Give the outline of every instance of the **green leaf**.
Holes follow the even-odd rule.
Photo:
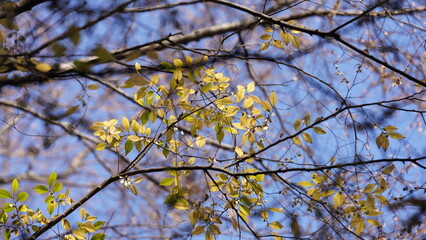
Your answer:
[[[12,188],[13,193],[17,192],[17,191],[19,187],[19,183],[17,179],[14,179],[12,182],[11,186]]]
[[[48,213],[51,215],[53,212],[56,206],[57,205],[53,202],[49,203],[48,202],[47,209]]]
[[[162,182],[161,180],[160,185],[164,186],[168,186],[173,184],[175,179],[174,177],[170,178],[166,178],[162,179]]]
[[[4,231],[3,235],[5,240],[9,240],[11,236],[11,230],[8,228],[7,227]]]
[[[57,179],[57,175],[56,171],[55,171],[51,173],[48,178],[48,183],[49,187],[52,187],[54,183],[55,183]]]
[[[224,182],[228,180],[228,175],[227,175],[223,173],[219,173],[215,175],[220,179],[220,180]]]
[[[133,148],[133,141],[129,140],[126,140],[125,145],[125,155],[126,155],[131,152],[131,151]]]
[[[54,193],[57,192],[61,191],[63,186],[62,183],[58,182],[57,184],[56,182],[52,188],[52,190]]]
[[[80,34],[78,29],[74,24],[73,26],[69,28],[68,33],[70,39],[74,45],[75,46],[77,46],[80,41]]]
[[[99,58],[100,62],[110,62],[114,60],[114,59],[110,52],[103,47],[101,46],[98,47],[92,50],[92,53]]]
[[[2,208],[2,210],[6,212],[10,212],[15,210],[15,206],[11,203],[5,203]]]
[[[17,197],[16,200],[19,201],[26,201],[28,198],[28,193],[24,192],[20,192]]]
[[[91,238],[91,240],[104,240],[106,237],[106,235],[102,233],[98,233],[94,234]]]
[[[12,194],[5,189],[0,189],[0,198],[4,198],[2,199],[8,198],[12,198]]]

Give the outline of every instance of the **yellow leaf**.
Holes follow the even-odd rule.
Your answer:
[[[297,131],[300,129],[301,123],[301,119],[299,118],[297,118],[294,123],[293,126],[294,126],[294,130]]]
[[[280,33],[280,37],[283,39],[285,44],[288,45],[290,42],[292,38],[292,35],[291,34],[287,32],[281,31]]]
[[[130,124],[128,119],[124,116],[122,118],[122,124],[123,128],[127,131],[129,131],[130,127]]]
[[[271,104],[267,101],[261,101],[262,110],[263,109],[266,111],[270,112],[272,109],[272,108]]]
[[[283,228],[283,226],[280,222],[276,221],[269,223],[269,227],[273,229],[278,230],[282,228]]]
[[[296,136],[297,137],[293,137],[293,140],[296,145],[302,145],[302,142],[300,138]]]
[[[253,80],[252,82],[250,82],[247,86],[247,92],[249,93],[254,91],[255,89],[255,84]]]
[[[190,56],[186,56],[185,59],[185,61],[188,66],[192,65],[193,61],[191,57]]]
[[[62,226],[66,231],[69,231],[71,228],[70,222],[64,218],[61,220]]]
[[[93,90],[99,89],[99,86],[96,84],[90,84],[89,86],[88,84],[88,89]]]
[[[87,239],[86,238],[84,231],[80,229],[75,229],[73,230],[72,231],[73,235],[79,240]]]
[[[385,127],[384,126],[383,130],[389,133],[392,132],[396,131],[398,128],[394,126],[390,125],[389,125]]]
[[[273,31],[274,30],[270,27],[266,27],[264,30],[265,32],[272,33]]]
[[[205,229],[205,226],[198,226],[194,228],[192,232],[192,235],[199,235],[203,233]]]
[[[253,106],[254,102],[255,101],[251,98],[249,97],[245,97],[247,98],[245,99],[243,104],[244,108],[249,108]]]
[[[366,185],[366,187],[364,188],[364,192],[367,193],[371,192],[371,191],[375,188],[376,184],[370,184]]]
[[[272,42],[273,46],[278,48],[283,49],[284,47],[283,43],[279,40],[275,39],[273,39]]]
[[[326,132],[320,127],[313,127],[314,131],[318,134],[326,134]]]
[[[181,61],[183,60],[178,59],[174,59],[173,61],[174,65],[176,68],[180,68],[184,66],[183,62]]]
[[[336,192],[332,190],[331,190],[321,193],[321,197],[326,197],[331,195]]]
[[[300,40],[297,36],[293,35],[292,36],[292,40],[291,38],[292,44],[296,49],[300,50]]]
[[[105,142],[101,143],[97,144],[97,145],[95,149],[98,151],[103,150],[107,145],[107,143],[103,143]]]
[[[242,149],[238,146],[235,148],[235,151],[239,157],[243,156],[244,153]]]
[[[382,171],[383,174],[385,174],[389,175],[395,168],[395,166],[393,165],[391,165],[387,167],[383,170]]]
[[[269,96],[269,100],[272,106],[275,106],[277,101],[277,96],[275,92],[276,91],[272,91]]]
[[[373,216],[382,215],[383,213],[378,211],[372,210],[368,210],[370,211],[366,211],[365,214],[365,215],[369,216]]]
[[[303,119],[306,127],[307,126],[310,124],[311,118],[310,113],[308,112]]]
[[[133,120],[132,119],[131,127],[133,131],[133,132],[137,133],[139,129],[139,125],[137,121]]]
[[[40,63],[35,66],[35,67],[38,71],[43,72],[48,72],[52,69],[50,65],[45,63]]]
[[[312,138],[308,133],[304,132],[302,134],[304,140],[309,143],[312,143]]]
[[[333,198],[334,206],[337,207],[342,206],[344,202],[345,199],[343,195],[339,192],[335,194]]]
[[[259,52],[262,51],[267,50],[270,44],[270,42],[264,42],[260,45]]]
[[[402,134],[394,132],[390,132],[389,134],[388,132],[389,137],[393,138],[394,139],[401,139],[405,138]]]
[[[273,37],[269,34],[264,34],[259,38],[266,41],[272,38]]]
[[[364,230],[365,226],[365,223],[361,218],[356,225],[356,234],[359,235]]]
[[[378,221],[371,219],[366,219],[367,222],[373,225],[381,227],[382,226]]]
[[[201,148],[206,142],[206,141],[203,136],[201,136],[201,135],[197,137],[195,142],[198,147]]]
[[[78,105],[74,105],[76,106],[73,106],[67,109],[65,113],[64,112],[64,116],[68,116],[76,112],[77,111],[79,106]]]
[[[303,187],[309,187],[314,186],[316,185],[312,183],[307,181],[302,181],[298,183],[297,184]]]
[[[374,195],[378,201],[385,205],[388,205],[389,203],[388,199],[385,197],[381,195]]]

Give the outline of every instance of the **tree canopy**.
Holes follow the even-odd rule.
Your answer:
[[[162,1],[144,0],[89,1],[79,0],[15,0],[0,2],[0,230],[4,239],[327,239],[412,239],[425,237],[426,189],[426,124],[425,113],[426,5],[414,0],[265,0],[247,1],[208,0]]]

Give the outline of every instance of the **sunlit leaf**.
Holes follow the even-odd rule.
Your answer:
[[[192,235],[199,235],[203,233],[204,233],[205,227],[206,226],[199,226],[195,227],[192,231]]]
[[[160,185],[164,186],[168,186],[173,184],[175,180],[175,178],[173,177],[171,178],[165,178],[161,180]]]
[[[398,128],[394,126],[390,125],[389,125],[385,127],[384,126],[383,130],[389,133],[392,132],[396,131]]]
[[[370,219],[366,219],[367,222],[375,226],[377,226],[381,227],[382,225],[376,220]]]
[[[318,134],[326,134],[326,130],[325,132],[321,127],[313,127],[314,131]]]
[[[301,141],[300,137],[296,137],[298,136],[294,137],[293,136],[293,140],[296,145],[302,145],[302,141]]]
[[[338,192],[334,195],[333,200],[333,202],[335,207],[338,207],[343,205],[345,199],[343,195],[339,192]]]
[[[15,193],[19,188],[19,183],[17,179],[14,179],[11,184],[12,191]]]
[[[45,63],[40,63],[35,66],[35,67],[38,71],[43,72],[48,72],[52,69],[50,65]]]
[[[280,222],[276,221],[269,223],[268,226],[273,229],[278,230],[283,228],[284,227]]]
[[[0,189],[0,198],[4,198],[2,199],[8,198],[12,198],[12,194],[10,193],[5,189]]]
[[[272,37],[272,35],[268,34],[264,34],[259,38],[266,41],[267,40],[271,39]]]
[[[302,182],[298,182],[297,184],[303,187],[309,187],[314,186],[316,185],[312,183],[307,181],[300,181]]]

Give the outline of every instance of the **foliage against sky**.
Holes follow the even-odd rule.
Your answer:
[[[311,239],[375,239],[414,238],[424,234],[425,192],[425,93],[425,5],[417,1],[351,1],[347,0],[227,1],[79,1],[20,0],[2,2],[0,10],[0,128],[1,204],[0,227],[4,237],[33,239],[59,236],[68,239],[186,239],[190,237],[212,239],[300,238]]]

